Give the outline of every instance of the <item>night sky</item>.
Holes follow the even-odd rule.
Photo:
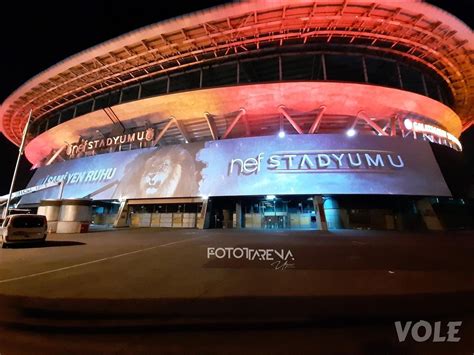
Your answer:
[[[126,7],[119,1],[91,1],[55,2],[39,1],[25,2],[9,0],[8,5],[2,3],[2,18],[0,22],[1,45],[0,90],[0,102],[3,102],[6,97],[28,79],[67,57],[95,45],[140,27],[202,9],[225,3],[225,1],[156,1],[148,3],[141,1],[128,1]],[[0,147],[3,174],[0,174],[0,195],[7,194],[16,159],[18,148],[0,134]],[[429,1],[458,17],[472,27],[473,20],[472,15],[474,8],[469,1]],[[474,166],[474,128],[472,128],[461,137],[465,154],[470,166]],[[23,158],[15,190],[23,188],[27,183],[31,175],[29,163]]]

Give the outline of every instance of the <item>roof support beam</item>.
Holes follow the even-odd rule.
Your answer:
[[[89,75],[99,70],[104,70],[104,68],[107,68],[111,66],[116,65],[120,62],[130,60],[130,58],[126,58],[128,59],[121,59],[120,61],[113,63],[108,64],[101,68],[98,68],[93,70],[89,73],[86,74]],[[441,76],[445,79],[446,79],[445,75],[440,71],[432,65],[428,65],[427,63],[422,63],[426,65],[427,65],[435,71]],[[346,31],[348,36],[355,35],[353,32],[357,32],[359,34],[357,31]],[[152,51],[151,51],[146,54],[152,54],[152,52],[159,51],[157,48]],[[385,39],[381,37],[387,37],[380,34],[376,34],[381,39]],[[328,31],[319,31],[316,33],[322,34]],[[305,38],[309,34],[304,33],[306,34],[300,35]],[[418,48],[425,50],[426,45]],[[79,78],[75,78],[71,79],[68,79],[67,82],[73,80],[77,79]],[[130,69],[131,70],[139,69],[141,66],[138,67]],[[96,83],[91,81],[90,85],[94,85]],[[99,83],[103,81],[103,79],[98,79]],[[386,39],[392,40],[389,35]],[[400,41],[400,39],[397,35],[397,41]],[[404,42],[408,41],[405,39],[403,39],[403,43]],[[154,61],[155,63],[153,64],[161,64]],[[408,43],[409,45],[413,45],[413,43]],[[150,65],[151,64],[147,64],[143,66]],[[119,74],[113,74],[113,76],[114,76]],[[66,83],[64,83],[60,85],[62,86]],[[82,73],[81,77],[84,75]],[[413,59],[417,59],[415,58],[410,58]],[[138,54],[135,56],[139,56]],[[120,85],[120,82],[119,84],[116,85]],[[374,35],[373,33],[372,36]],[[75,89],[78,90],[80,89]]]
[[[192,142],[189,134],[185,127],[183,122],[174,118],[174,121],[177,127],[181,134],[184,138],[186,143]]]
[[[300,126],[295,122],[291,116],[287,113],[286,108],[284,105],[280,105],[278,108],[278,110],[288,121],[291,125],[299,134],[303,134],[304,133]]]
[[[324,113],[326,109],[326,106],[322,105],[318,110],[319,110],[318,114],[316,116],[310,129],[308,133],[311,134],[313,134],[319,130],[319,127]]]
[[[64,150],[67,146],[66,144],[65,144],[61,146],[53,155],[47,162],[45,165],[47,166],[48,165],[52,164],[59,156]]]
[[[216,126],[214,118],[209,112],[205,112],[204,115],[207,123],[213,140],[217,140],[219,139],[218,134],[217,126]]]
[[[397,115],[393,116],[395,117],[391,117],[390,122],[391,127],[390,130],[390,136],[394,137],[395,135],[396,137],[396,127]]]
[[[353,118],[349,121],[350,123],[347,128],[347,131],[353,130],[357,124],[358,120],[358,117],[357,116]]]
[[[398,114],[396,118],[398,122],[399,129],[403,137],[405,137],[405,131],[403,122],[403,118],[401,114]]]
[[[104,107],[103,110],[111,121],[115,124],[120,126],[122,130],[123,133],[126,129],[125,127],[116,114],[111,107]]]
[[[392,52],[380,45],[377,49],[383,52],[393,53],[415,61],[430,68],[441,76],[448,84],[455,97],[464,121],[472,120],[472,114],[469,110],[469,81],[473,78],[468,68],[464,74],[461,67],[469,67],[469,63],[465,56],[466,44],[458,40],[456,31],[450,31],[450,25],[442,26],[441,20],[434,23],[428,14],[411,13],[407,7],[402,6],[403,10],[395,4],[379,5],[375,2],[356,6],[347,0],[341,0],[333,10],[316,12],[317,2],[301,6],[305,14],[310,13],[310,17],[292,17],[291,25],[272,16],[265,16],[267,10],[257,7],[253,12],[250,8],[243,13],[228,13],[215,25],[203,25],[205,30],[194,32],[190,24],[183,25],[181,29],[186,42],[203,44],[199,49],[188,51],[181,41],[174,39],[172,32],[163,34],[159,43],[154,39],[145,39],[143,43],[148,52],[141,51],[133,43],[143,37],[139,36],[131,41],[127,41],[114,52],[109,53],[110,59],[103,53],[96,58],[88,59],[85,66],[74,62],[69,67],[69,74],[59,73],[49,80],[55,83],[51,89],[41,83],[32,88],[29,95],[17,100],[11,110],[5,116],[3,125],[17,142],[20,135],[19,127],[5,123],[11,119],[23,119],[17,109],[31,106],[43,116],[52,111],[99,93],[97,87],[111,90],[126,83],[147,77],[136,70],[142,68],[152,68],[156,65],[162,68],[166,60],[162,55],[168,55],[169,50],[187,52],[181,56],[189,55],[195,58],[202,54],[213,53],[223,48],[237,49],[248,43],[258,45],[260,41],[272,40],[278,38],[282,41],[288,38],[302,38],[305,42],[310,36],[300,36],[307,30],[314,31],[313,36],[332,36],[369,39],[373,41],[385,41],[394,48]],[[278,35],[272,31],[267,33],[267,29],[278,25],[284,32]],[[347,20],[351,27],[335,28],[341,19]],[[54,106],[58,101],[56,97],[66,100],[70,94],[75,95],[66,103]],[[80,65],[85,69],[90,63],[96,63],[95,67],[84,73]],[[288,9],[282,4],[277,8],[288,16]],[[164,59],[159,61],[150,59],[154,54]],[[303,31],[285,31],[303,26]],[[415,49],[407,51],[399,43]],[[179,55],[176,61],[184,63]],[[155,45],[147,46],[147,40]],[[330,22],[330,26],[326,26],[326,20]],[[226,41],[226,37],[236,41]],[[123,56],[125,50],[129,55]],[[170,71],[176,68],[167,67]],[[107,76],[114,80],[107,80]]]
[[[238,122],[246,112],[247,111],[243,108],[240,108],[240,111],[228,127],[221,139],[223,139],[227,138],[227,137]]]
[[[361,119],[364,121],[372,128],[381,135],[384,136],[388,136],[388,134],[380,127],[373,121],[368,117],[364,111],[359,111],[359,112],[357,115],[356,121],[360,119]]]
[[[163,129],[160,132],[153,142],[152,145],[152,147],[156,146],[164,135],[174,122],[176,117],[172,116],[171,115],[170,119]]]
[[[393,120],[389,119],[382,128],[383,131],[388,135],[387,131],[390,126],[391,128],[391,121]]]
[[[245,134],[247,137],[251,136],[251,132],[247,116],[245,116],[242,118],[244,125],[245,130]]]

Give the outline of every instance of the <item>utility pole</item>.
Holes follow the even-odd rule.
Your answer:
[[[27,123],[26,124],[24,128],[23,133],[21,144],[19,149],[19,153],[17,159],[15,168],[13,176],[7,201],[3,211],[3,218],[7,217],[9,208],[13,191],[19,165],[21,157],[23,154],[25,141],[31,120],[32,116],[32,110],[30,110]]]

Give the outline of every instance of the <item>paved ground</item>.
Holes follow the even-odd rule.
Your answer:
[[[0,336],[0,354],[27,353],[84,352],[147,353],[156,344],[161,344],[163,352],[222,353],[240,352],[273,353],[291,353],[322,349],[327,353],[419,353],[474,352],[474,234],[467,232],[436,234],[415,234],[390,232],[344,231],[333,233],[298,231],[265,232],[222,230],[178,230],[137,229],[75,235],[51,236],[45,247],[25,247],[0,250],[0,323],[4,329]],[[392,322],[402,320],[463,320],[462,342],[454,344],[399,343]],[[208,248],[275,249],[270,260],[207,257]],[[291,253],[286,263],[275,264],[281,251]]]

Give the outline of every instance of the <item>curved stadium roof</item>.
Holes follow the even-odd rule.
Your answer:
[[[68,105],[125,85],[177,69],[195,65],[217,58],[261,48],[271,43],[281,46],[290,41],[309,42],[315,40],[326,43],[348,44],[404,58],[431,69],[446,81],[454,97],[456,111],[462,119],[464,130],[473,123],[474,70],[473,63],[473,34],[471,29],[457,18],[442,10],[426,3],[412,0],[397,1],[333,0],[308,1],[296,0],[253,0],[212,8],[148,26],[103,43],[68,58],[35,76],[10,95],[0,106],[0,129],[14,144],[19,144],[28,113],[32,108],[34,118],[38,119]]]

